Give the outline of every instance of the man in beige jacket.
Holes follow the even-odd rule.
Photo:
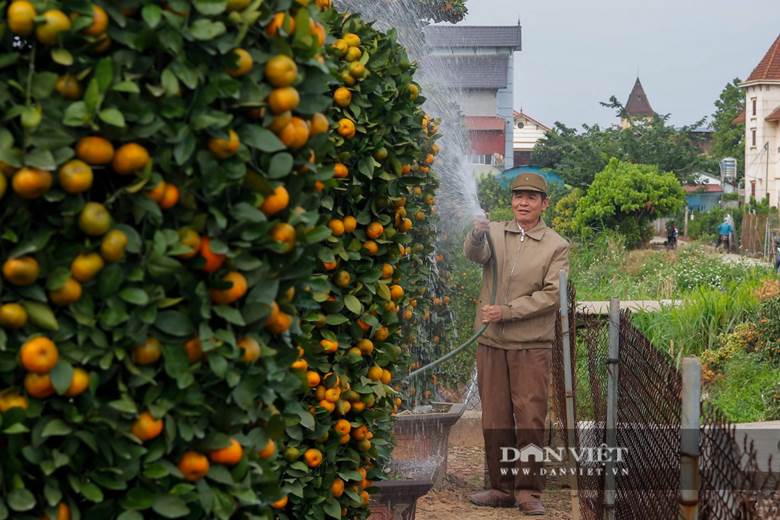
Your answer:
[[[541,499],[545,478],[539,474],[540,465],[531,464],[531,474],[513,476],[511,469],[520,466],[506,456],[531,444],[543,447],[556,316],[559,306],[559,273],[561,269],[568,271],[569,243],[545,224],[540,215],[548,208],[547,185],[543,177],[533,174],[520,174],[511,184],[513,220],[503,222],[489,222],[485,217],[478,217],[465,241],[464,252],[469,259],[483,265],[483,279],[475,327],[490,324],[478,341],[477,355],[478,385],[482,406],[482,422],[490,488],[471,496],[469,500],[478,505],[493,507],[518,507],[528,515],[543,515]],[[497,271],[498,284],[494,306],[490,301],[494,267]],[[495,248],[495,262],[491,262],[492,255],[485,236],[488,232]]]

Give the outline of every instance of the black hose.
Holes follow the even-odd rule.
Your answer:
[[[425,372],[451,358],[455,356],[474,343],[487,329],[490,324],[486,323],[474,334],[460,346],[438,359],[424,366],[413,371],[403,378],[404,382],[420,374]],[[495,305],[497,290],[497,266],[494,245],[490,236],[489,232],[486,232],[487,243],[490,251],[490,261],[492,265],[492,285],[490,301],[490,305]]]

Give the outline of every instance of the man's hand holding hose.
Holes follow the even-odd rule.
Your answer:
[[[473,232],[476,238],[479,238],[480,240],[484,239],[489,230],[489,225],[490,223],[485,213],[483,212],[475,216],[474,221],[474,227]]]

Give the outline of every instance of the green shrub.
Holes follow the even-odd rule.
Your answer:
[[[757,345],[757,349],[761,357],[769,362],[774,363],[780,366],[780,297],[775,297],[761,303],[758,312],[756,329],[761,339]]]
[[[589,237],[596,233],[609,229],[615,230],[624,236],[629,247],[634,247],[643,243],[650,237],[648,226],[655,218],[672,214],[684,206],[685,200],[681,185],[673,173],[660,171],[656,166],[623,162],[613,158],[601,172],[597,173],[594,180],[577,206],[575,214],[575,227],[581,236]]]

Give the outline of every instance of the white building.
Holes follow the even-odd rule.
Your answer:
[[[744,89],[746,98],[745,111],[734,122],[745,122],[745,199],[748,203],[752,197],[760,201],[768,196],[771,205],[776,207],[780,205],[780,49],[780,35],[750,75],[740,86]]]
[[[513,144],[514,158],[513,163],[514,167],[530,165],[530,161],[533,150],[537,143],[545,138],[547,133],[551,128],[526,114],[522,111],[514,113],[514,127]]]

